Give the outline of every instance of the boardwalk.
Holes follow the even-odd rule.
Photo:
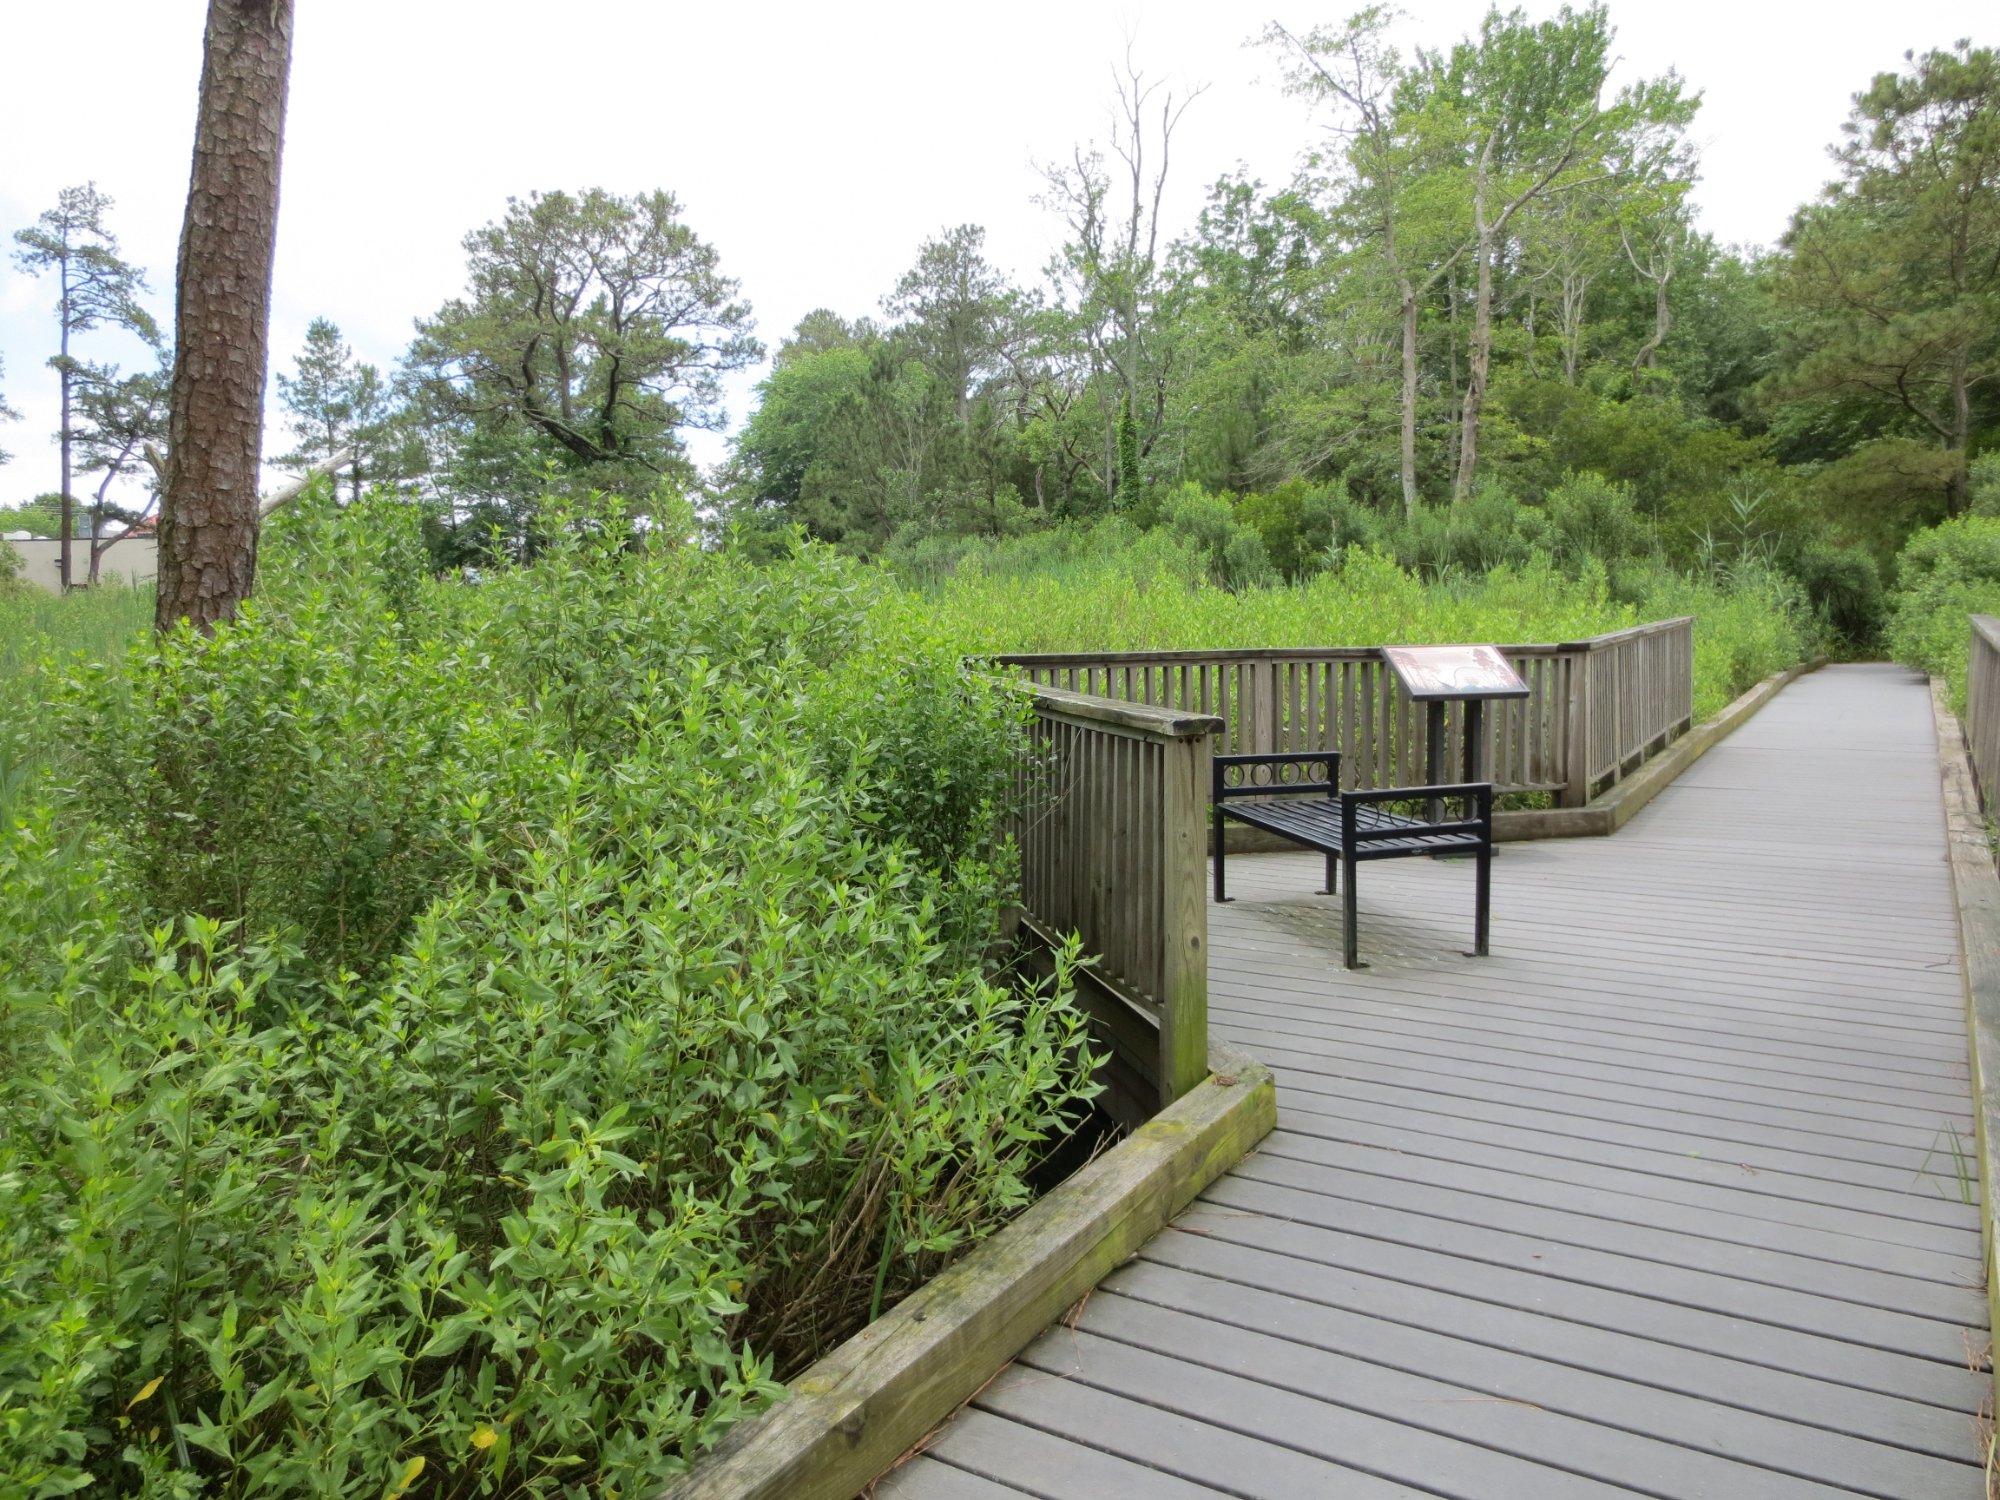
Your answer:
[[[998,1379],[919,1457],[878,1486],[883,1500],[1236,1496],[1345,1500],[1408,1495],[1527,1500],[1630,1494],[1727,1500],[1860,1494],[1907,1500],[1980,1496],[1986,1326],[1975,1211],[1958,1165],[1972,1145],[1956,942],[1928,697],[1922,683],[1890,667],[1839,667],[1801,679],[1612,839],[1508,847],[1496,865],[1494,957],[1468,960],[1470,870],[1407,860],[1362,871],[1363,973],[1341,972],[1339,920],[1310,855],[1232,860],[1233,905],[1212,913],[1213,1025],[1277,1072],[1281,1119],[1276,1134]]]

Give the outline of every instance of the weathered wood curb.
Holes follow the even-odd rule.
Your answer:
[[[1275,1091],[1267,1068],[1246,1055],[1218,1044],[1211,1047],[1211,1076],[1029,1208],[1023,1215],[792,1381],[790,1398],[734,1428],[717,1448],[657,1500],[849,1500],[976,1392],[1021,1349],[1137,1249],[1276,1126]]]
[[[1976,1149],[1982,1207],[1982,1261],[1993,1328],[2000,1331],[2000,1278],[1996,1278],[1996,1212],[2000,1212],[2000,879],[1977,794],[1962,725],[1947,703],[1943,681],[1933,676],[1931,690],[1942,782],[1948,855],[1955,898],[1965,998],[1971,1084],[1976,1114]],[[2000,1369],[1995,1369],[1996,1402],[2000,1404]]]

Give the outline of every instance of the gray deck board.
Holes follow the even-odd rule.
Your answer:
[[[1233,858],[1231,906],[1211,908],[1211,1019],[1216,1032],[1266,1060],[1279,1078],[1280,1130],[1088,1299],[1075,1326],[1052,1329],[878,1493],[894,1500],[999,1500],[999,1496],[1451,1496],[1466,1500],[1619,1495],[1970,1500],[1984,1493],[1977,1415],[1990,1388],[1977,1228],[1955,1155],[1973,1143],[1958,961],[1928,696],[1922,682],[1890,667],[1836,667],[1799,680],[1612,838],[1505,847],[1495,867],[1493,957],[1468,960],[1472,871],[1459,862],[1404,861],[1361,871],[1363,972],[1339,968],[1340,920],[1312,854]]]

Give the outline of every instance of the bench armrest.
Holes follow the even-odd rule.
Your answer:
[[[1478,834],[1483,842],[1490,842],[1492,821],[1492,787],[1490,782],[1372,789],[1339,794],[1343,843],[1349,850],[1373,842],[1387,842],[1410,837],[1413,832]],[[1418,823],[1415,827],[1363,829],[1358,824],[1357,809],[1364,805],[1406,801],[1461,801],[1471,803],[1471,817]]]
[[[1483,809],[1490,809],[1493,788],[1489,782],[1381,788],[1343,792],[1342,799],[1364,804],[1410,800],[1464,798],[1472,800]]]
[[[1212,756],[1212,799],[1216,804],[1232,798],[1258,796],[1318,794],[1331,798],[1338,795],[1340,752],[1334,751],[1217,755]],[[1230,767],[1289,766],[1324,766],[1326,774],[1325,781],[1301,781],[1290,783],[1253,784],[1247,781],[1242,785],[1231,787],[1226,784],[1226,773]]]

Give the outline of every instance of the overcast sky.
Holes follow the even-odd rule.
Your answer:
[[[1341,18],[1353,0],[1321,10],[1099,0],[1016,0],[1005,6],[826,4],[687,5],[665,0],[299,0],[273,311],[273,363],[288,370],[313,316],[334,319],[362,357],[387,368],[407,344],[412,322],[461,288],[465,231],[500,216],[508,195],[550,189],[671,190],[755,307],[761,337],[772,346],[811,308],[871,314],[926,235],[961,221],[987,225],[992,258],[1024,280],[1044,264],[1057,236],[1033,203],[1037,163],[1104,132],[1114,64],[1131,35],[1139,66],[1179,88],[1207,84],[1176,139],[1169,224],[1191,224],[1206,184],[1240,162],[1275,184],[1315,134],[1302,104],[1277,90],[1274,59],[1243,42],[1273,16],[1296,28]],[[1699,221],[1725,243],[1768,244],[1831,173],[1826,153],[1854,93],[1909,50],[1943,46],[1972,31],[1983,7],[1968,0],[1806,4],[1791,0],[1613,0],[1618,83],[1677,69],[1706,99],[1694,131],[1704,150]],[[189,168],[205,0],[0,1],[0,235],[30,223],[63,186],[93,180],[117,201],[113,221],[128,257],[150,271],[157,314],[170,326],[174,257]],[[56,488],[51,285],[30,278],[0,265],[0,389],[24,419],[0,428],[14,462],[0,469],[0,504]],[[1403,26],[1409,40],[1442,45],[1473,29],[1486,7],[1471,0],[1415,0]],[[730,417],[742,420],[755,374],[734,384]],[[79,351],[89,357],[131,356],[104,338]],[[267,455],[290,447],[274,409]],[[722,440],[697,437],[697,457],[718,458]]]

